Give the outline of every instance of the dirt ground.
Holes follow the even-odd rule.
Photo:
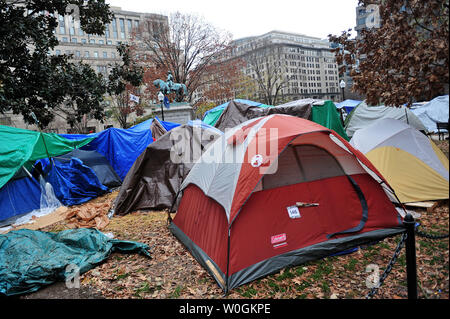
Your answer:
[[[100,265],[81,275],[81,289],[67,289],[63,283],[57,283],[33,293],[20,297],[25,299],[79,298],[83,299],[102,298],[163,298],[229,299],[246,298],[258,299],[262,298],[313,299],[319,298],[344,299],[363,299],[369,291],[366,285],[368,264],[378,266],[381,275],[392,256],[400,236],[386,239],[374,245],[361,248],[350,254],[326,258],[283,270],[235,289],[225,296],[212,278],[168,230],[165,212],[150,211],[152,212],[136,212],[125,216],[113,218],[103,232],[112,234],[118,239],[138,241],[148,244],[151,248],[152,259],[140,255],[114,253]],[[437,240],[416,237],[417,269],[419,299],[449,299],[449,239]],[[373,299],[407,299],[405,248],[403,249],[393,269]],[[419,221],[423,230],[435,233],[449,233],[449,207],[447,199],[432,211],[421,208],[412,209],[422,215]],[[42,229],[48,231],[58,231],[68,228],[64,221]],[[95,200],[95,202],[112,201],[117,192]],[[448,156],[448,140],[438,144]]]

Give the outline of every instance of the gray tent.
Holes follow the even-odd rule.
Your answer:
[[[156,140],[158,139],[167,132],[166,128],[161,124],[157,118],[154,118],[151,125],[150,124],[150,128],[152,135],[152,137]]]
[[[345,129],[348,136],[352,137],[357,130],[364,128],[371,124],[375,121],[380,119],[389,118],[399,120],[411,126],[420,131],[426,131],[425,127],[419,118],[410,110],[406,106],[398,107],[389,107],[384,105],[372,106],[367,105],[366,101],[363,101],[356,107],[353,110],[347,117],[345,121]]]
[[[268,107],[252,106],[242,103],[237,102],[233,100],[228,105],[218,119],[214,126],[222,131],[228,128],[234,127],[248,120],[264,116],[275,114],[285,114],[307,119],[309,119],[311,115],[312,100],[304,100],[304,103],[295,103],[291,105],[289,104],[281,106]]]
[[[200,122],[200,123],[192,122],[172,129],[147,146],[143,153],[139,156],[129,171],[124,180],[114,204],[114,214],[123,215],[136,210],[163,209],[171,207],[182,182],[196,161],[207,147],[223,133],[215,128]]]

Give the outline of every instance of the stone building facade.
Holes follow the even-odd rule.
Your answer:
[[[339,77],[337,64],[335,58],[334,53],[330,52],[331,45],[327,40],[296,33],[277,31],[272,31],[265,34],[258,36],[244,38],[233,41],[234,48],[233,53],[233,57],[239,57],[247,61],[247,66],[243,71],[245,75],[254,79],[257,77],[254,66],[254,61],[264,64],[269,64],[277,67],[281,74],[280,81],[286,82],[279,94],[279,102],[283,102],[306,98],[327,99],[336,100],[340,98],[340,91],[338,83]]]

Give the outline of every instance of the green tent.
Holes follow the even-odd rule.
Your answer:
[[[62,155],[87,144],[95,138],[87,138],[79,140],[70,140],[62,137],[54,133],[42,133],[25,129],[21,129],[0,125],[0,188],[4,186],[16,173],[23,165],[29,169],[36,160],[44,158],[48,156],[52,157]]]
[[[311,119],[314,122],[333,130],[342,137],[348,141],[350,140],[346,133],[341,120],[340,116],[334,103],[330,100],[326,100],[322,105],[315,103],[312,108],[312,112]]]

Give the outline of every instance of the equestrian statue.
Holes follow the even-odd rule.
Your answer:
[[[167,80],[165,83],[163,80],[159,79],[153,81],[153,84],[165,95],[175,92],[176,96],[175,101],[179,102],[183,101],[184,97],[187,96],[188,92],[186,87],[185,84],[179,83],[174,83],[173,80],[173,76],[171,72],[169,70]]]

